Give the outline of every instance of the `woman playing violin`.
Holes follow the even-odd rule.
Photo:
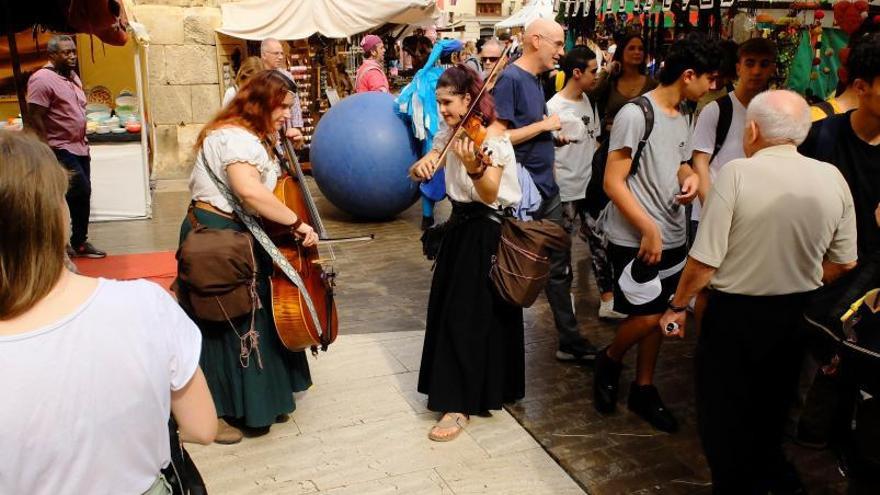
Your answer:
[[[494,105],[488,92],[476,101],[483,84],[478,73],[463,65],[456,65],[446,70],[439,79],[436,92],[440,113],[448,128],[435,137],[433,151],[411,167],[410,175],[417,180],[428,180],[439,166],[446,166],[445,184],[453,209],[436,262],[429,299],[426,330],[418,386],[419,391],[428,395],[428,409],[442,413],[440,421],[430,430],[429,438],[436,441],[449,441],[457,437],[471,415],[502,408],[502,404],[524,397],[524,355],[522,310],[503,301],[494,291],[489,276],[492,256],[496,253],[500,237],[502,210],[519,202],[521,196],[513,147],[508,136],[490,125],[495,120]],[[452,133],[471,107],[479,120],[465,133]],[[450,139],[454,140],[444,162],[437,162],[441,150]]]

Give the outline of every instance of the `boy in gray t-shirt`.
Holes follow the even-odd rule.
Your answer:
[[[622,358],[630,348],[638,344],[639,350],[635,380],[629,391],[628,408],[662,431],[673,432],[678,429],[678,422],[665,406],[653,384],[653,376],[663,337],[658,327],[660,317],[666,310],[669,298],[674,292],[687,255],[684,206],[695,198],[699,183],[697,175],[686,162],[690,159],[690,128],[687,118],[680,113],[679,106],[685,100],[696,101],[711,89],[721,56],[718,42],[701,33],[693,33],[672,45],[659,78],[660,86],[645,95],[653,111],[653,127],[640,157],[637,173],[632,174],[632,159],[645,132],[646,123],[644,111],[636,104],[626,104],[615,117],[609,143],[609,152],[603,185],[611,201],[605,209],[604,229],[609,241],[608,252],[614,275],[614,310],[631,316],[622,322],[611,345],[599,353],[595,366],[594,387],[594,405],[599,412],[608,413],[616,408]]]
[[[686,241],[685,218],[684,209],[677,198],[681,193],[682,185],[678,179],[682,164],[691,158],[690,129],[687,118],[680,113],[671,116],[658,105],[652,92],[645,94],[653,107],[654,119],[652,131],[642,153],[637,173],[626,178],[626,185],[636,200],[659,228],[664,250],[682,246]],[[619,150],[636,150],[639,142],[643,138],[646,124],[643,112],[637,104],[625,104],[615,118],[609,141],[609,153]],[[626,217],[619,207],[613,201],[608,204],[608,211],[604,226],[609,242],[619,246],[637,248],[641,246],[642,234]]]

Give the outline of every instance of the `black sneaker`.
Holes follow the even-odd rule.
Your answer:
[[[96,258],[102,258],[106,257],[107,253],[96,248],[92,244],[88,242],[84,242],[83,244],[77,247],[73,248],[74,253],[73,257]]]
[[[595,361],[598,351],[589,341],[583,340],[582,341],[572,345],[560,345],[556,353],[556,359],[563,362],[574,362]]]
[[[595,362],[593,391],[594,393],[594,407],[601,413],[610,413],[615,410],[618,398],[619,381],[622,368],[622,364],[613,360],[607,355],[607,347],[599,352]]]
[[[421,230],[424,231],[433,226],[435,221],[433,217],[431,216],[432,217],[423,216],[421,222]]]
[[[673,433],[679,430],[678,422],[662,401],[656,388],[654,385],[645,385],[641,386],[633,382],[631,386],[628,398],[628,408],[649,423],[656,429],[669,433]]]

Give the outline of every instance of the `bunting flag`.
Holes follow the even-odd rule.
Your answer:
[[[555,0],[554,9],[557,12],[564,12],[565,17],[570,17],[576,14],[580,8],[582,17],[586,17],[589,13],[591,3],[596,3],[597,7],[597,10],[601,9],[602,4],[602,0]]]

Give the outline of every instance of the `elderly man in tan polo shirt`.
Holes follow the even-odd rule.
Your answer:
[[[696,398],[700,438],[712,473],[714,494],[805,493],[796,472],[781,449],[784,422],[797,386],[803,340],[800,323],[805,305],[812,291],[856,266],[856,225],[852,198],[844,178],[834,166],[799,155],[796,148],[806,137],[810,127],[810,109],[801,96],[789,91],[767,91],[756,96],[747,108],[744,147],[747,158],[730,161],[720,172],[710,192],[697,236],[676,292],[660,322],[661,330],[672,336],[683,336],[688,300],[708,286],[708,302],[703,314],[695,357]]]

